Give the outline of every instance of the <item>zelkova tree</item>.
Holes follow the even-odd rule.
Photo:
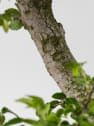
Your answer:
[[[93,96],[94,86],[94,79],[87,75],[81,66],[85,63],[78,63],[73,56],[70,51],[70,50],[67,45],[65,37],[65,31],[61,23],[57,22],[55,18],[54,17],[52,10],[52,0],[17,0],[16,3],[17,9],[12,8],[4,11],[6,12],[0,15],[0,25],[4,28],[5,32],[7,32],[9,28],[13,30],[17,30],[24,26],[24,27],[30,34],[35,43],[36,47],[37,47],[40,54],[49,73],[56,82],[58,87],[60,88],[62,93],[57,93],[53,95],[54,100],[48,103],[44,103],[44,102],[41,98],[34,96],[28,96],[28,97],[17,100],[24,103],[28,106],[33,108],[36,109],[36,114],[39,118],[39,120],[25,119],[20,117],[6,107],[2,108],[1,113],[0,120],[1,126],[8,126],[24,122],[34,126],[70,126],[70,125],[67,121],[63,121],[62,119],[62,115],[66,115],[71,112],[73,118],[76,122],[71,126],[94,126],[94,101]],[[3,115],[7,112],[9,112],[15,115],[16,117],[11,120],[7,122],[5,122],[5,115]],[[52,110],[58,106],[60,106],[60,109],[58,109],[54,112]]]

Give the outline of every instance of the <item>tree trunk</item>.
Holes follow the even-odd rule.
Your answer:
[[[17,0],[17,6],[19,9],[21,15],[21,19],[25,27],[29,32],[31,36],[34,41],[36,46],[42,57],[46,67],[49,73],[53,78],[62,91],[64,93],[69,97],[73,97],[77,99],[78,101],[82,101],[86,99],[87,97],[87,92],[84,86],[81,85],[76,82],[74,77],[73,76],[71,70],[70,70],[64,66],[68,63],[73,62],[77,63],[77,62],[71,53],[66,43],[65,36],[65,32],[63,26],[55,20],[55,19],[52,12],[52,0]]]

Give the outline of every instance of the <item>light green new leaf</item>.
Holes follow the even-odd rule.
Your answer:
[[[20,102],[24,103],[29,107],[31,107],[35,109],[41,108],[42,110],[45,106],[43,99],[37,96],[26,96],[28,97],[18,99],[17,101]]]
[[[71,62],[66,64],[65,63],[65,67],[72,70],[73,77],[74,76],[76,77],[81,76],[79,75],[83,73],[82,66],[87,62],[80,63]]]
[[[8,32],[9,28],[9,22],[5,19],[3,19],[3,28],[5,32]]]
[[[19,102],[25,103],[28,107],[33,108],[36,110],[36,115],[41,118],[45,118],[45,104],[42,98],[39,97],[38,96],[27,96],[28,97],[22,98],[17,100]],[[47,107],[49,107],[48,105]],[[46,109],[48,109],[48,108],[46,108]],[[46,111],[47,111],[47,110]]]
[[[57,123],[60,121],[60,117],[59,119],[57,116],[54,112],[51,112],[48,116],[46,120],[49,121]]]
[[[47,116],[49,114],[50,110],[51,107],[49,103],[47,103],[46,105],[45,103],[44,113],[45,111],[45,116]]]

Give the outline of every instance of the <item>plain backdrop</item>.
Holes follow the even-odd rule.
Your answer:
[[[11,31],[11,30],[7,33],[5,33],[0,27],[0,108],[3,106],[7,106],[9,107],[16,112],[20,114],[18,115],[29,117],[27,116],[32,117],[32,113],[33,112],[28,109],[27,110],[23,104],[16,103],[15,100],[19,98],[29,94],[32,95],[37,95],[42,97],[46,100],[44,101],[48,101],[51,99],[51,95],[56,92],[60,91],[53,79],[50,77],[46,70],[42,60],[38,51],[28,32],[23,29],[22,29],[18,31]],[[53,11],[57,21],[62,23],[64,28],[66,32],[66,37],[67,43],[69,46],[73,54],[78,61],[79,62],[87,61],[87,63],[84,67],[88,74],[92,76],[94,75],[94,61],[93,57],[94,53],[94,13],[93,15],[94,9],[94,0],[53,0]],[[15,1],[13,0],[1,0],[0,7],[0,13],[1,13],[7,8],[11,7],[15,7],[14,5]]]

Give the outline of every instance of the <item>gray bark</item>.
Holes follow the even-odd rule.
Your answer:
[[[65,32],[63,26],[59,23],[56,20],[53,15],[52,10],[52,0],[17,0],[17,5],[20,11],[21,17],[21,19],[25,27],[29,32],[31,36],[34,41],[37,48],[41,55],[47,69],[49,73],[53,78],[56,82],[59,87],[60,87],[61,91],[65,93],[68,97],[73,97],[80,101],[82,101],[86,99],[87,97],[87,92],[84,86],[81,85],[76,82],[74,77],[69,69],[65,67],[65,64],[72,62],[77,62],[71,53],[67,45],[65,38]]]

